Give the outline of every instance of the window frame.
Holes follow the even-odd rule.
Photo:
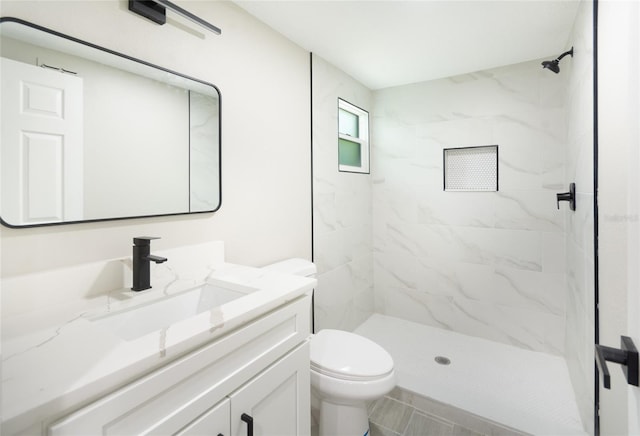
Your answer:
[[[337,140],[338,146],[338,168],[339,172],[345,172],[370,174],[370,153],[369,112],[341,98],[338,98],[338,136]],[[359,144],[360,148],[361,164],[358,166],[345,165],[340,163],[339,147],[340,139]],[[358,137],[340,133],[340,127],[339,122],[341,109],[356,116],[358,120]]]

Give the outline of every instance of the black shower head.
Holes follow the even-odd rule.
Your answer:
[[[559,62],[556,58],[556,60],[548,61],[543,61],[542,64],[543,68],[549,69],[555,73],[559,73],[560,69],[559,68]]]
[[[565,52],[562,54],[556,59],[551,61],[543,61],[542,64],[543,68],[549,69],[550,70],[557,74],[560,70],[559,65],[559,61],[564,57],[567,55],[571,55],[573,58],[573,46],[569,51]]]

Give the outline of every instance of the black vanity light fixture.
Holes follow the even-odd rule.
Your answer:
[[[218,35],[222,33],[221,29],[195,15],[175,4],[167,0],[129,0],[129,10],[159,24],[165,24],[166,20],[166,10],[168,9],[186,18]]]
[[[541,63],[543,67],[552,71],[557,74],[560,70],[559,65],[560,60],[567,55],[571,55],[573,58],[573,46],[570,50],[563,53],[556,59],[549,61],[544,61]]]

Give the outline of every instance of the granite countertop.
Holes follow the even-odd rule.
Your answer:
[[[204,281],[235,283],[240,289],[254,288],[255,291],[229,302],[140,337],[126,340],[91,321],[111,313],[126,310],[183,292],[194,285],[192,280],[166,280],[163,286],[137,293],[124,289],[119,289],[91,299],[16,318],[3,327],[20,334],[5,335],[2,344],[2,433],[11,434],[100,397],[185,354],[312,290],[316,283],[315,279],[280,274],[267,270],[225,263],[220,263],[209,269]]]

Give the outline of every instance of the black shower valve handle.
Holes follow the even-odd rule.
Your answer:
[[[560,207],[560,201],[571,201],[573,197],[572,196],[570,192],[566,192],[564,193],[560,193],[556,194],[557,196],[557,208],[559,211]]]
[[[576,210],[575,183],[570,183],[570,187],[569,192],[559,193],[556,194],[557,198],[557,208],[560,209],[560,201],[569,201],[570,209],[574,211]]]

